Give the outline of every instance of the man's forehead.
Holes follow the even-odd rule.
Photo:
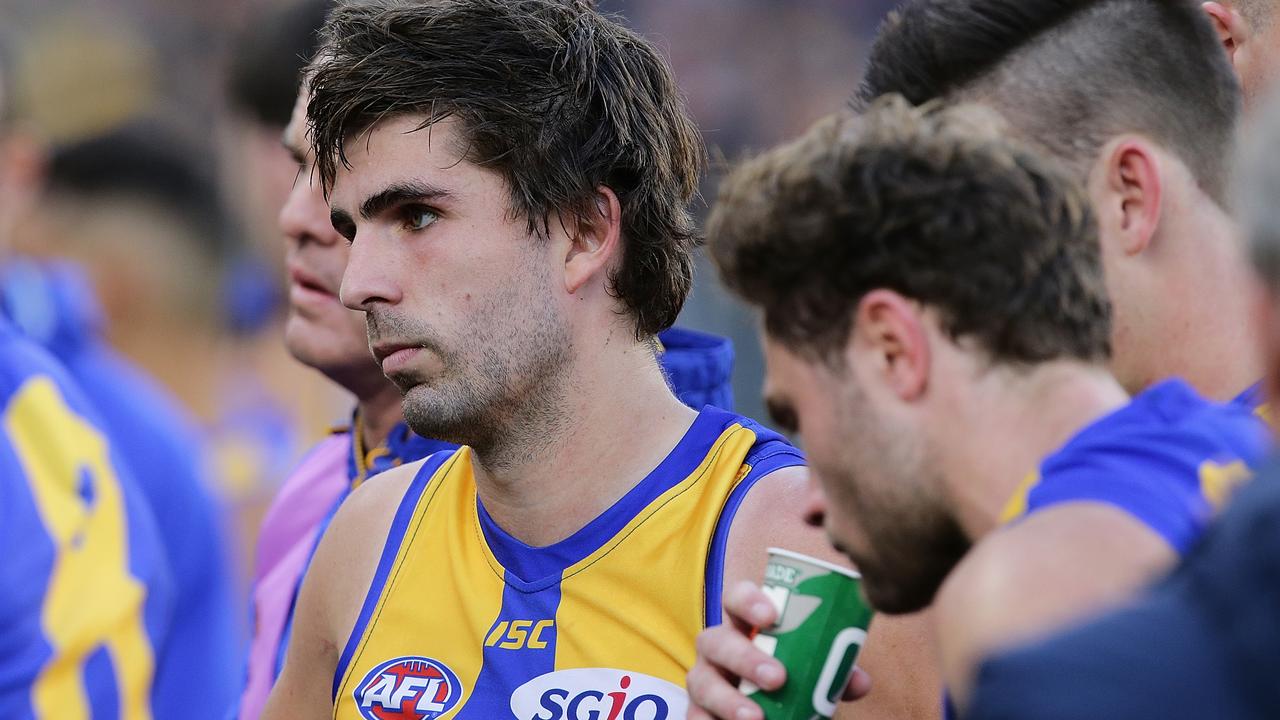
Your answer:
[[[446,169],[458,164],[462,157],[463,148],[456,120],[448,118],[429,123],[425,117],[417,115],[403,115],[382,120],[365,129],[346,138],[343,149],[348,158],[353,161],[358,157],[382,164],[391,164],[398,160],[409,160],[420,164],[425,163],[434,168]]]
[[[423,183],[448,191],[454,195],[477,181],[477,177],[487,171],[465,160],[455,127],[455,121],[443,120],[424,127],[422,117],[402,116],[383,121],[348,139],[344,146],[346,162],[336,162],[332,196],[336,204],[343,202],[362,202],[362,196],[382,191],[386,185],[403,183],[407,180]]]

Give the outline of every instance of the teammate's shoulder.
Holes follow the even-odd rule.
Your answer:
[[[58,385],[69,385],[69,378],[60,364],[46,351],[22,335],[2,317],[0,317],[0,397],[7,398],[27,381],[37,375],[48,376],[51,381]]]
[[[393,512],[406,495],[415,485],[429,481],[434,474],[456,454],[456,448],[433,453],[424,458],[389,469],[372,477],[357,487],[343,503],[342,513],[355,514]]]
[[[707,408],[703,412],[721,413],[725,427],[738,426],[753,434],[753,443],[744,460],[745,464],[771,471],[779,468],[804,463],[804,456],[800,449],[782,434],[747,416],[715,408]]]
[[[1042,471],[1048,474],[1080,463],[1093,464],[1102,463],[1117,469],[1141,468],[1146,472],[1198,468],[1203,462],[1227,463],[1238,461],[1253,467],[1265,457],[1268,445],[1266,425],[1252,411],[1238,403],[1217,403],[1203,398],[1181,380],[1171,380],[1159,384],[1138,395],[1126,406],[1087,427],[1055,454],[1046,459]]]

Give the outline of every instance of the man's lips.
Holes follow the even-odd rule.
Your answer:
[[[390,375],[402,369],[414,360],[423,350],[421,345],[402,343],[378,343],[372,347],[372,351],[386,375]]]
[[[291,286],[297,287],[310,292],[324,294],[336,297],[337,293],[327,284],[313,274],[296,265],[291,264],[289,268],[289,277],[291,282]]]
[[[309,307],[317,309],[339,303],[337,293],[327,284],[314,275],[292,264],[289,269],[289,303],[295,307]]]

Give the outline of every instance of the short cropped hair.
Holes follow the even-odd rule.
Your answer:
[[[340,6],[325,24],[320,51],[309,75],[312,97],[308,107],[319,172],[326,190],[331,188],[347,142],[381,121],[398,116],[421,116],[424,127],[448,117],[460,121],[467,160],[500,173],[508,188],[511,213],[528,221],[530,233],[544,233],[554,211],[582,219],[598,213],[595,193],[601,184],[616,192],[622,209],[623,258],[610,277],[609,289],[633,314],[638,338],[651,336],[673,324],[692,286],[693,252],[699,238],[690,210],[704,162],[704,148],[666,62],[649,42],[597,12],[586,0],[438,0],[431,2],[375,1]]]
[[[1083,174],[1091,168],[1101,147],[1114,136],[1132,132],[1148,137],[1179,157],[1189,168],[1204,192],[1225,205],[1241,99],[1239,83],[1199,3],[1193,0],[906,0],[884,23],[875,42],[855,105],[887,93],[900,93],[916,105],[938,98],[984,102],[998,109],[1025,138],[1043,146]]]
[[[51,198],[85,202],[115,203],[121,200],[138,201],[163,212],[190,230],[190,237],[183,238],[197,244],[191,248],[210,261],[222,261],[230,250],[227,212],[220,200],[217,183],[196,147],[170,128],[154,121],[136,121],[103,134],[54,148],[49,157],[46,170],[46,190]]]
[[[1276,0],[1234,0],[1234,5],[1255,29],[1268,27],[1274,18],[1275,4]]]
[[[912,107],[898,96],[879,99],[860,117],[845,112],[824,118],[799,139],[742,164],[723,184],[708,224],[708,242],[714,260],[729,287],[762,310],[767,334],[805,357],[839,367],[860,300],[876,288],[894,291],[938,312],[942,328],[952,339],[970,341],[994,363],[1027,364],[1066,358],[1102,363],[1110,354],[1110,308],[1102,278],[1096,226],[1085,191],[1048,160],[999,135],[991,112],[973,107]]]

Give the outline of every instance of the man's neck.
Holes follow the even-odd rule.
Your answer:
[[[384,443],[391,431],[403,418],[400,392],[388,381],[385,387],[374,393],[358,397],[357,406],[358,429],[362,449],[366,452]]]
[[[563,377],[556,420],[527,432],[516,432],[500,439],[501,445],[474,459],[477,491],[489,515],[506,531],[527,544],[540,548],[569,537],[621,498],[663,460],[688,430],[697,414],[673,397],[650,348],[642,344],[617,342],[616,336],[591,357],[578,357],[569,377]]]
[[[1159,346],[1151,348],[1154,371],[1148,379],[1152,383],[1171,377],[1183,378],[1204,397],[1221,402],[1231,401],[1261,379],[1264,373],[1252,322],[1257,290],[1256,280],[1238,239],[1239,230],[1232,220],[1214,203],[1203,199],[1194,210],[1180,212],[1175,220],[1180,237],[1173,241],[1181,274],[1174,276],[1169,292],[1184,295],[1183,300],[1168,306],[1173,312],[1164,327]]]
[[[942,458],[959,521],[966,534],[975,542],[996,528],[1006,504],[1022,482],[1037,469],[1044,458],[1061,448],[1077,432],[1128,402],[1127,395],[1116,380],[1102,368],[1075,362],[1057,362],[1041,365],[1030,371],[998,369],[989,372],[975,383],[974,392],[963,400],[959,422],[952,421],[951,443]]]

